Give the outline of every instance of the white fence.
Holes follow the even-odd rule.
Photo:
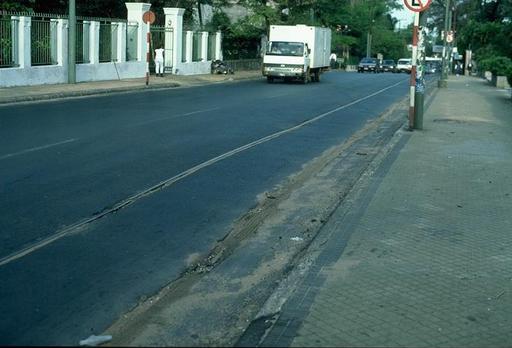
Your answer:
[[[51,18],[51,15],[4,15],[0,19],[0,87],[65,83],[68,81],[68,20],[64,18]],[[150,30],[150,26],[142,21],[143,13],[149,10],[151,5],[147,3],[126,3],[128,15],[126,20],[96,19],[81,19],[77,20],[76,78],[77,82],[138,78],[144,77],[146,72],[147,34]],[[170,71],[175,74],[205,74],[210,72],[211,60],[222,59],[221,44],[221,33],[216,33],[214,42],[208,37],[212,34],[204,32],[195,33],[187,30],[183,36],[183,17],[184,9],[174,8],[164,8],[166,25],[170,29],[165,35],[165,50],[170,56],[165,56],[165,62]]]

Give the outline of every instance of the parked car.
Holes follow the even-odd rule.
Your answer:
[[[396,66],[396,65],[394,60],[383,60],[382,65],[382,71],[385,72],[395,72]]]
[[[372,72],[377,73],[381,72],[382,70],[381,66],[379,62],[376,58],[363,58],[360,62],[358,66],[358,73],[362,73],[366,71],[368,72]]]
[[[399,59],[396,66],[396,71],[400,73],[401,72],[411,73],[412,67],[412,59],[408,58],[401,58],[403,59]]]

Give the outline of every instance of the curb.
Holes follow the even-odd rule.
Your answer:
[[[143,85],[139,86],[121,87],[110,89],[104,88],[79,91],[56,92],[47,94],[29,95],[18,96],[12,97],[0,98],[0,105],[28,102],[43,101],[68,98],[88,96],[97,96],[109,94],[114,94],[130,92],[135,92],[182,87],[191,87],[202,86],[210,84],[216,84],[244,80],[259,79],[261,76],[248,76],[244,77],[227,79],[218,81],[202,81],[194,83],[190,85],[176,82],[154,84],[147,86]]]
[[[8,97],[4,99],[0,99],[0,105],[5,104],[18,103],[25,102],[49,100],[65,98],[111,94],[122,93],[126,92],[158,89],[180,87],[181,85],[177,83],[165,83],[167,84],[162,84],[150,86],[144,86],[122,87],[111,89],[95,89],[79,91],[58,92],[56,93],[28,96]]]

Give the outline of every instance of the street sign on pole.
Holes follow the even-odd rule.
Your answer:
[[[433,45],[432,50],[433,53],[442,53],[443,51],[443,47],[445,46],[441,45]]]
[[[149,83],[149,72],[150,52],[151,34],[149,26],[155,22],[156,17],[154,12],[150,11],[146,11],[143,15],[143,23],[148,24],[147,29],[147,35],[146,33],[147,39],[147,46],[146,65],[146,87]]]
[[[447,34],[446,39],[447,42],[449,43],[453,42],[453,31],[449,31]]]
[[[143,15],[143,20],[145,24],[153,24],[156,18],[155,13],[151,11],[146,11]]]
[[[430,5],[432,1],[433,0],[404,0],[404,3],[406,7],[410,10],[414,12],[421,12],[427,9]]]

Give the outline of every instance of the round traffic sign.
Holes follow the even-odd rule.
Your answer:
[[[417,12],[421,12],[427,9],[430,5],[432,1],[433,0],[404,0],[404,3],[407,8],[412,11]]]
[[[155,21],[156,17],[154,12],[150,11],[146,11],[143,15],[143,22],[146,24],[153,24]]]

